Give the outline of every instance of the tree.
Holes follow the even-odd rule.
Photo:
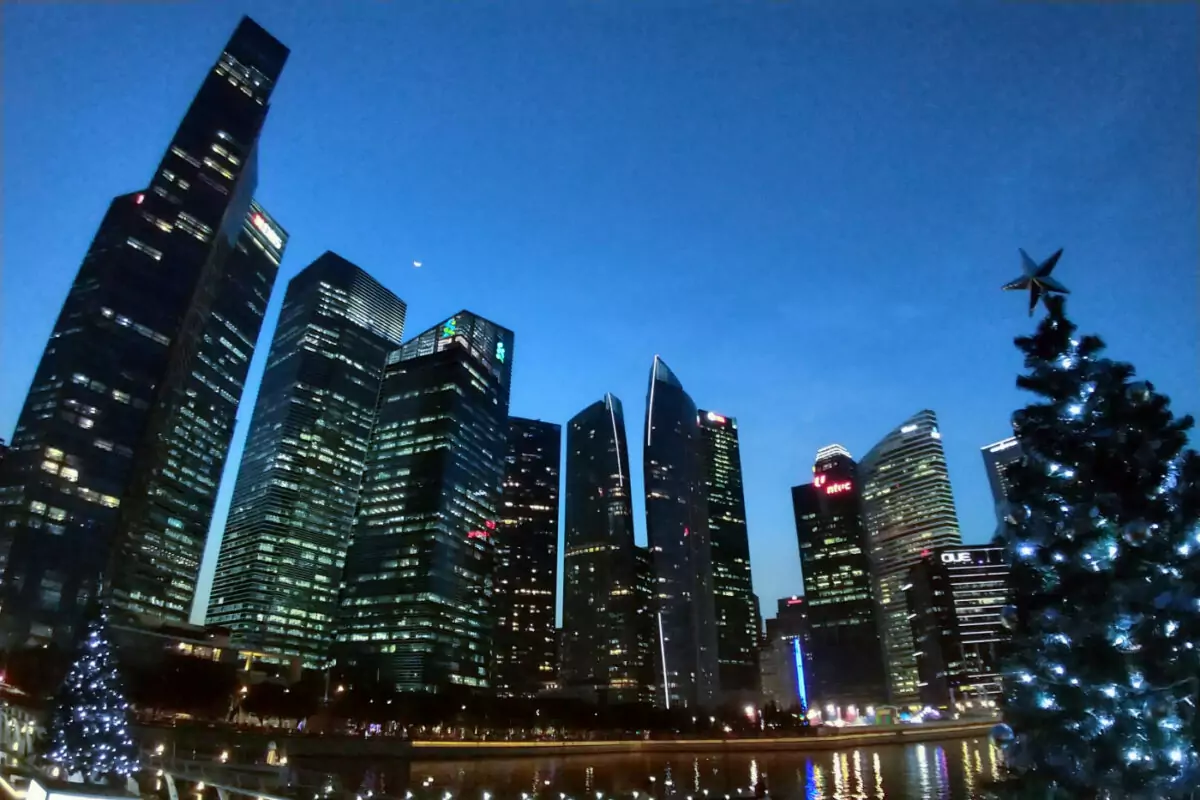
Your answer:
[[[1200,783],[1198,753],[1197,680],[1200,675],[1200,457],[1185,447],[1192,417],[1173,418],[1167,399],[1146,382],[1133,382],[1133,366],[1099,357],[1105,345],[1095,336],[1075,337],[1076,326],[1065,317],[1063,297],[1050,297],[1035,336],[1017,338],[1028,371],[1016,383],[1040,398],[1015,414],[1012,421],[1025,457],[1013,470],[1011,502],[997,538],[1012,559],[1012,598],[1001,617],[1013,634],[1003,665],[1005,722],[993,729],[993,738],[1004,747],[1009,779],[994,788],[1001,797],[1055,798],[1188,798]]]
[[[103,784],[131,777],[138,768],[138,750],[129,732],[128,716],[129,706],[122,693],[120,677],[107,636],[107,614],[98,606],[91,615],[73,661],[61,686],[51,713],[46,758],[70,777],[78,775],[88,784]]]

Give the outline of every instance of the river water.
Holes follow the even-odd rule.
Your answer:
[[[938,799],[965,800],[982,797],[983,782],[1000,777],[1000,753],[985,737],[918,744],[851,747],[837,751],[636,755],[589,756],[401,762],[350,760],[301,763],[302,768],[336,770],[345,789],[371,785],[390,796],[402,798],[410,791],[414,800],[485,800],[485,792],[493,800],[594,800],[598,798],[692,798],[696,800],[720,800],[727,795],[749,797],[760,776],[764,776],[772,797],[812,800]]]

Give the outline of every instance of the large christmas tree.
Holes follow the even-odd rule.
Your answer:
[[[120,786],[138,769],[138,749],[130,735],[127,716],[129,707],[122,693],[120,678],[107,636],[107,618],[103,609],[97,608],[92,614],[72,665],[58,693],[48,726],[49,744],[45,755],[48,761],[58,766],[68,778],[80,778],[89,784],[101,784],[119,781]]]
[[[1190,798],[1200,787],[1200,718],[1197,714],[1200,662],[1200,460],[1186,445],[1192,417],[1174,418],[1167,400],[1148,383],[1134,381],[1134,367],[1100,357],[1105,345],[1095,336],[1077,337],[1061,296],[1045,296],[1046,314],[1034,336],[1016,339],[1028,370],[1017,383],[1040,398],[1014,414],[1013,424],[1026,458],[1013,469],[1012,501],[996,542],[1007,547],[1012,564],[1012,602],[1002,612],[1013,638],[1003,666],[1004,722],[994,729],[993,738],[1003,746],[1009,775],[996,791],[1001,796],[1051,800]],[[1031,300],[1066,289],[1048,278],[1058,254],[1038,267],[1027,260],[1027,278],[1005,288],[1030,288]]]

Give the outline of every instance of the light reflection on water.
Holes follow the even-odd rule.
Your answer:
[[[475,761],[422,761],[413,763],[341,759],[335,762],[299,764],[303,768],[337,770],[346,789],[354,790],[368,771],[383,779],[373,790],[398,799],[411,792],[414,800],[443,800],[448,792],[454,800],[481,800],[486,791],[493,800],[599,800],[606,798],[721,800],[725,797],[751,797],[760,776],[764,779],[773,797],[813,800],[872,800],[907,799],[966,800],[981,797],[985,782],[1000,778],[999,751],[985,738],[934,743],[858,748],[834,751],[587,756],[549,758],[482,759]]]

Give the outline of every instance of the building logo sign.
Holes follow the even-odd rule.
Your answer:
[[[819,474],[814,477],[813,483],[816,488],[823,489],[827,495],[840,494],[851,490],[853,487],[852,481],[846,481],[828,482],[828,476],[824,474]]]
[[[283,248],[283,239],[274,229],[262,214],[256,213],[251,216],[251,224],[265,237],[272,246],[278,250]]]
[[[506,350],[503,341],[498,341],[496,345],[495,354],[496,360],[502,363],[505,361],[506,355]]]
[[[711,422],[717,423],[722,425],[726,423],[726,417],[720,415],[710,411],[706,415],[707,420]]]
[[[959,552],[955,553],[942,553],[940,557],[942,562],[946,564],[955,564],[972,563],[972,558],[971,553],[967,552]]]
[[[441,338],[452,338],[457,332],[457,318],[452,318],[443,324],[441,332]]]

